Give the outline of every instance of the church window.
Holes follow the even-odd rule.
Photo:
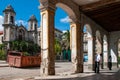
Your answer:
[[[24,30],[19,30],[19,40],[24,40],[25,38],[25,34]]]
[[[35,24],[35,27],[37,27],[37,24]]]
[[[37,30],[37,24],[35,24],[35,30]]]
[[[13,23],[14,21],[14,19],[12,15],[10,18],[10,23]]]

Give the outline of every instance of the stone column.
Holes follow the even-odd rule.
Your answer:
[[[104,56],[103,49],[104,51],[103,46],[103,36],[101,39],[101,54],[102,60],[100,61],[102,61],[101,65],[101,69],[105,68],[104,67]]]
[[[93,64],[92,68],[93,72],[95,69],[95,61],[96,49],[96,36],[93,35],[93,62],[92,66]]]
[[[54,18],[55,8],[52,7],[47,4],[49,4],[47,1],[45,5],[45,2],[44,3],[43,5],[42,2],[40,7],[41,11],[41,33],[42,31],[41,40],[41,59],[42,59],[40,71],[41,73],[41,75],[55,75],[55,60],[54,62],[55,57],[54,42]],[[42,0],[41,1],[45,1],[43,0]]]
[[[93,38],[92,37],[88,37],[88,69],[93,69]]]
[[[108,60],[108,42],[107,41],[105,42],[104,40],[103,49],[103,58],[104,62],[103,60],[104,64],[104,68],[107,68]]]
[[[71,43],[71,54],[73,66],[73,72],[76,73],[82,73],[83,71],[83,59],[82,46],[82,38],[81,40],[82,32],[81,27],[79,22],[75,21],[77,22],[71,22],[70,26],[71,30],[71,36],[70,34],[71,38],[70,37],[71,41],[70,39]]]

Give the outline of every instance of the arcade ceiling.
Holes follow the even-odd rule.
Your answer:
[[[120,0],[73,0],[74,2],[80,6],[80,10],[89,17],[93,20],[98,24],[102,26],[103,28],[109,32],[116,31],[120,31]]]

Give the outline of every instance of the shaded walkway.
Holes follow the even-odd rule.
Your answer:
[[[120,80],[120,70],[116,68],[115,68],[111,71],[110,71],[107,69],[105,69],[101,70],[99,74],[97,74],[93,72],[88,72],[90,71],[78,74],[77,74],[72,75],[74,74],[71,75],[63,76],[59,77],[61,76],[56,76],[52,77],[54,76],[48,77],[44,78],[46,77],[37,77],[31,80],[44,80],[42,79],[49,80]]]
[[[72,69],[72,63],[68,62],[57,62],[55,63],[56,75],[54,76],[50,76],[40,77],[40,69],[39,67],[29,68],[21,68],[5,67],[0,67],[0,80],[48,80],[46,79],[51,80],[49,79],[54,80],[120,80],[120,72],[119,68],[113,68],[111,71],[107,69],[103,69],[99,71],[101,72],[99,74],[95,74],[94,72],[87,69],[87,64],[84,64],[84,69],[85,69],[84,73],[74,74],[73,75],[71,71]]]

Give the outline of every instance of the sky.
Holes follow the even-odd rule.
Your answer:
[[[0,31],[4,29],[3,28],[2,26],[4,18],[3,19],[4,14],[3,16],[3,10],[9,5],[11,5],[14,9],[16,13],[15,20],[16,24],[20,25],[18,24],[22,23],[27,29],[28,24],[27,23],[28,19],[29,21],[30,16],[34,14],[36,17],[38,21],[38,25],[40,26],[41,18],[40,13],[40,9],[38,8],[40,4],[39,1],[40,0],[0,0]],[[68,26],[70,26],[68,14],[62,9],[58,7],[57,8],[55,14],[55,28],[56,28],[62,31],[67,30],[69,30],[70,27]]]

